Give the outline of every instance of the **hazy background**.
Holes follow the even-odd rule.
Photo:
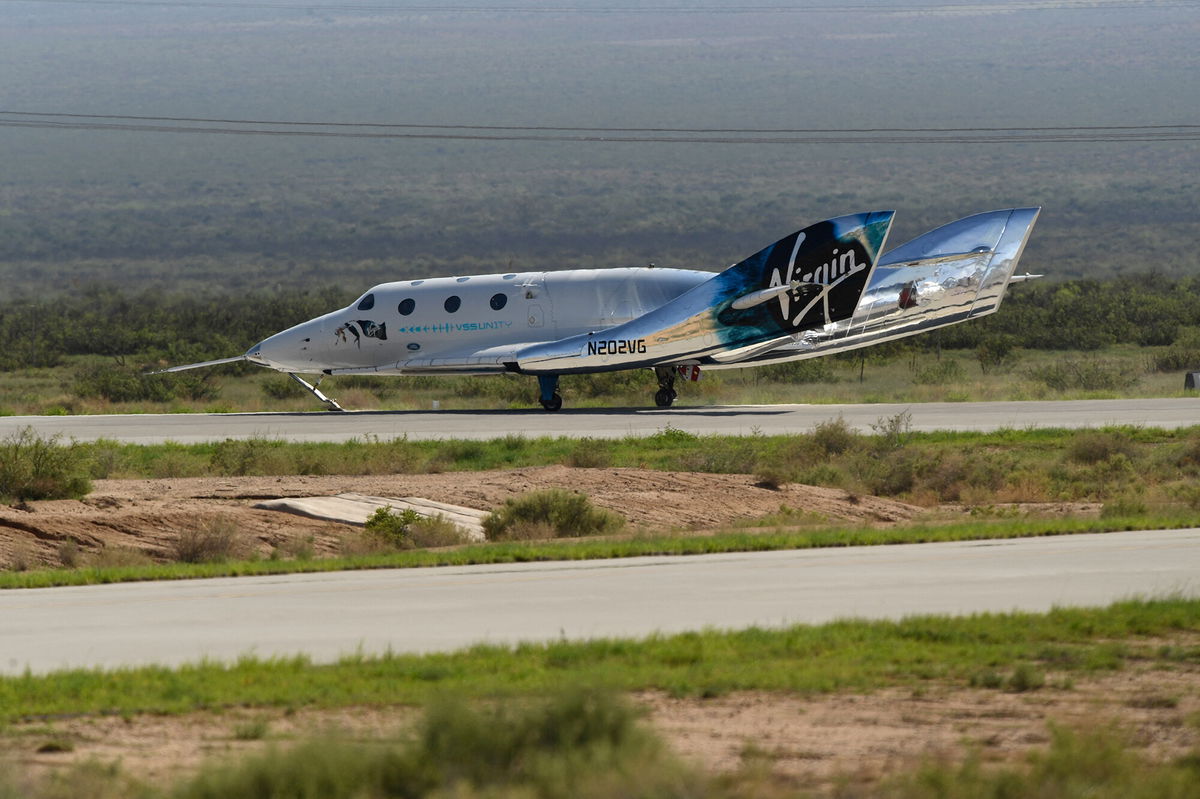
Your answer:
[[[1022,266],[1056,277],[1107,276],[1124,273],[1200,274],[1197,141],[1153,142],[838,145],[484,141],[321,138],[0,127],[0,292],[9,297],[79,290],[94,283],[224,292],[339,283],[355,292],[373,283],[419,275],[645,264],[720,269],[803,225],[848,212],[897,208],[891,244],[968,213],[1018,204],[1046,207]],[[322,0],[316,9],[63,4],[0,1],[0,111],[300,121],[593,127],[728,128],[998,127],[1200,123],[1200,3],[991,3],[868,3],[837,13],[788,4],[787,11],[736,13],[733,0],[702,14],[660,8],[671,0],[553,0],[398,12],[399,3]]]

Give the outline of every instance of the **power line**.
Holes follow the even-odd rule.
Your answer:
[[[184,7],[244,10],[283,10],[345,12],[443,14],[463,13],[468,14],[580,14],[589,15],[622,14],[673,15],[718,14],[837,14],[854,13],[893,14],[975,12],[1003,12],[1057,10],[1159,9],[1194,8],[1200,6],[1200,0],[1118,0],[1114,2],[1097,2],[1093,0],[1023,0],[980,4],[949,3],[884,5],[871,4],[821,5],[667,5],[645,6],[611,5],[582,6],[560,5],[433,5],[336,4],[267,2],[222,2],[218,0],[0,0],[8,3],[81,5],[85,6]]]
[[[618,135],[592,135],[559,133],[487,132],[483,133],[434,131],[428,132],[398,132],[330,130],[291,130],[242,127],[202,127],[183,125],[132,123],[75,122],[51,120],[16,120],[0,119],[0,127],[76,130],[289,137],[471,141],[514,141],[592,143],[744,144],[802,145],[863,144],[983,144],[1072,142],[1077,143],[1113,142],[1164,142],[1200,140],[1200,126],[1148,126],[1141,128],[1100,128],[1016,129],[1011,132],[993,132],[985,129],[973,132],[907,133],[864,130],[850,134],[814,131],[806,135],[685,135],[644,135],[633,133]]]
[[[180,122],[216,124],[351,128],[385,128],[433,130],[530,131],[605,133],[755,134],[807,134],[940,133],[1069,132],[1092,131],[1143,131],[1200,129],[1199,124],[981,127],[901,127],[879,128],[694,128],[672,127],[602,127],[523,125],[488,125],[343,121],[278,120],[105,114],[90,114],[59,112],[39,112],[15,110],[0,110],[0,116],[14,116],[39,118],[25,121],[39,121],[43,118],[101,120],[126,120],[142,122]]]

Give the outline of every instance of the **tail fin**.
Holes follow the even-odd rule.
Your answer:
[[[713,281],[717,290],[714,305],[718,321],[722,326],[756,331],[749,336],[756,338],[773,333],[789,334],[849,318],[858,304],[889,231],[894,215],[894,211],[877,211],[843,216],[818,223],[790,235],[721,273]]]

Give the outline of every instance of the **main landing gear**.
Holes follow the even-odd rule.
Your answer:
[[[673,367],[654,367],[659,386],[654,398],[657,407],[662,408],[670,407],[678,395],[674,388],[675,382],[675,372]]]
[[[330,411],[345,412],[345,409],[340,406],[336,401],[330,398],[320,391],[318,387],[326,375],[322,375],[315,384],[311,384],[294,373],[289,373],[290,377],[314,395],[317,399],[326,404]]]
[[[553,412],[561,409],[563,402],[561,395],[557,391],[559,375],[539,375],[538,380],[540,396],[539,399],[540,403],[545,410]]]

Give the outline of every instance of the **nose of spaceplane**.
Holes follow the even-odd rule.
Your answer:
[[[257,364],[284,371],[295,371],[309,368],[312,360],[312,337],[314,332],[311,321],[273,335],[253,346],[246,353],[247,360]]]

